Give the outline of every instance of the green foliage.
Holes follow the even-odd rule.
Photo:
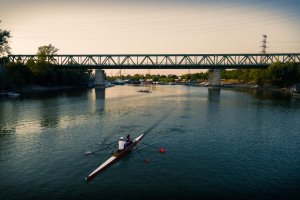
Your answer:
[[[186,80],[189,81],[189,80],[192,81],[204,81],[208,80],[208,72],[202,73],[204,72],[199,72],[201,73],[186,74],[182,75],[181,78]]]
[[[250,70],[246,69],[240,69],[238,70],[221,70],[221,78],[224,79],[231,79],[238,80],[242,82],[246,82],[250,80],[251,80],[250,74]]]
[[[54,59],[53,56],[57,53],[59,49],[58,49],[51,44],[48,45],[39,47],[38,50],[37,57],[38,55],[38,63],[42,64],[43,63],[48,63]]]
[[[298,63],[276,63],[271,65],[268,69],[263,69],[241,70],[222,70],[221,74],[221,78],[224,79],[234,79],[245,82],[253,81],[259,85],[262,86],[262,85],[271,84],[275,86],[288,87],[289,87],[300,82],[300,64]]]
[[[9,63],[4,67],[6,68],[5,73],[0,74],[0,89],[2,90],[19,89],[27,85],[32,84],[47,86],[70,85],[80,85],[90,83],[93,79],[92,70],[68,70],[58,69],[51,65],[51,61],[53,61],[53,55],[55,55],[58,50],[57,48],[50,44],[51,45],[39,47],[37,54],[38,60],[28,60],[27,64],[25,65],[18,61],[15,63]]]
[[[4,56],[5,55],[10,53],[10,48],[8,42],[9,44],[9,38],[11,37],[10,32],[11,31],[8,31],[4,29],[4,30],[0,28],[0,57]],[[0,26],[1,24],[1,19],[0,21]]]
[[[58,69],[51,65],[51,62],[54,61],[53,56],[58,52],[57,48],[50,44],[48,45],[39,47],[37,55],[38,58],[36,63],[32,60],[28,61],[28,66],[31,70],[34,76],[35,83],[38,84],[47,86],[66,85],[78,85],[87,83],[92,80],[92,70],[70,70]]]
[[[137,81],[141,79],[145,79],[145,77],[144,76],[139,74],[135,74],[132,78],[132,79]]]
[[[28,61],[28,66],[31,70],[35,77],[36,76],[37,76],[43,79],[44,78],[50,78],[51,80],[55,77],[54,70],[55,70],[53,66],[51,66],[50,62],[54,59],[53,57],[57,52],[59,50],[52,45],[50,44],[48,45],[39,47],[38,49],[37,56],[37,61],[31,60]]]
[[[25,65],[19,62],[15,63],[11,62],[6,65],[6,76],[10,78],[8,80],[12,88],[21,88],[28,84],[30,84],[32,79],[32,73],[29,68]]]
[[[262,86],[266,84],[269,84],[270,83],[269,76],[269,70],[267,69],[252,69],[250,72],[250,76],[251,80],[252,80],[257,84],[260,86]]]
[[[158,75],[145,74],[147,75],[139,74],[134,74],[133,76],[129,75],[124,76],[123,74],[122,76],[110,77],[108,75],[107,79],[110,81],[112,81],[118,78],[125,80],[132,80],[137,81],[141,79],[145,80],[147,79],[151,79],[155,82],[165,82],[163,83],[175,82],[176,79],[179,79],[179,76],[171,74],[167,75],[162,75],[156,74]],[[202,73],[188,74],[187,74],[180,76],[182,81],[182,79],[185,79],[186,81],[190,80],[195,81],[204,81],[208,79],[208,74],[206,71],[205,73],[201,72]]]
[[[269,67],[270,73],[270,79],[273,84],[281,86],[285,86],[289,87],[297,83],[299,83],[300,79],[299,72],[300,65],[295,63],[277,63]]]

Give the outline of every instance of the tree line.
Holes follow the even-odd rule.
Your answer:
[[[52,86],[78,86],[85,85],[93,81],[94,77],[93,78],[92,70],[78,69],[60,69],[56,68],[49,63],[46,59],[54,55],[59,50],[50,44],[46,46],[42,46],[38,48],[37,57],[37,61],[32,60],[28,60],[26,64],[22,63],[19,59],[15,62],[9,62],[5,65],[5,69],[0,75],[0,90],[17,90],[29,85],[38,85],[51,87]]]
[[[222,70],[221,73],[221,78],[226,80],[231,79],[237,80],[242,83],[246,83],[253,82],[260,86],[271,85],[281,87],[290,87],[294,85],[295,84],[300,84],[300,63],[282,63],[278,62],[271,65],[266,69],[252,69],[230,70]]]
[[[154,75],[148,74],[141,74],[127,75],[111,76],[107,76],[108,81],[112,81],[116,79],[129,80],[135,81],[144,80],[150,79],[155,82],[161,82],[165,83],[174,82],[180,78],[182,80],[199,81],[203,81],[207,80],[208,76],[208,73],[206,72],[199,72],[201,73],[187,74],[186,74],[179,76],[171,74],[167,75],[162,75],[158,74]]]
[[[267,69],[249,69],[227,70],[221,70],[221,79],[228,80],[237,80],[241,83],[247,83],[252,82],[260,86],[271,85],[281,87],[290,87],[294,85],[300,83],[300,63],[278,63],[271,64]],[[173,82],[176,80],[195,81],[199,82],[203,82],[208,80],[208,70],[207,72],[203,72],[191,74],[186,74],[179,76],[170,74],[168,75],[152,75],[148,74],[144,75],[142,74],[128,75],[114,76],[108,77],[108,80],[113,80],[118,78],[125,80],[132,80],[137,81],[141,79],[145,80],[147,79],[151,79],[156,82]]]

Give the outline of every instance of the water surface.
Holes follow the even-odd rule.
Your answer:
[[[257,92],[243,92],[224,89],[220,92],[209,92],[207,88],[176,86],[151,86],[152,93],[137,93],[142,88],[131,86],[117,86],[104,90],[92,90],[70,91],[61,93],[33,95],[14,99],[0,98],[0,199],[206,199],[300,199],[300,100],[275,94],[265,94]],[[82,155],[96,148],[96,144],[110,143],[130,133],[133,138],[153,127],[143,140],[149,144],[167,149],[166,154],[161,154],[155,149],[141,145],[139,149],[111,167],[87,184],[84,178],[107,158],[114,149],[108,149],[89,156]],[[149,165],[142,162],[145,158],[149,159]]]

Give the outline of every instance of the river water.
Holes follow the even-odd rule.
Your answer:
[[[0,99],[0,199],[140,199],[300,199],[300,99],[280,95],[222,89],[220,93],[216,92],[209,92],[207,88],[176,86],[154,86],[150,88],[153,93],[140,93],[136,91],[145,88],[130,86],[118,86],[104,90],[86,90],[34,95],[12,99],[4,98]],[[100,143],[105,148],[107,143],[115,142],[120,136],[126,136],[129,132],[133,138],[144,132],[148,132],[143,141],[155,147],[165,147],[166,154],[161,154],[158,150],[142,144],[133,152],[109,168],[87,184],[84,178],[110,156],[115,148],[103,150],[89,156],[83,156],[88,151],[96,150]],[[145,164],[144,159],[150,162]]]

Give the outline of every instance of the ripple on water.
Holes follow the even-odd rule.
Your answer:
[[[180,128],[171,128],[168,130],[172,133],[174,133],[174,132],[182,134],[186,132],[186,131]]]

